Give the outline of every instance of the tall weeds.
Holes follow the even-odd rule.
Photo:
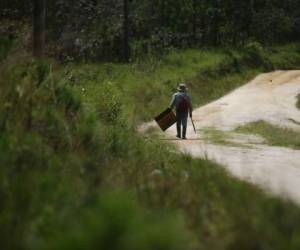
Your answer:
[[[116,249],[246,249],[299,249],[299,222],[300,211],[295,205],[270,197],[254,187],[231,178],[216,164],[203,160],[196,160],[184,155],[178,155],[172,147],[154,139],[145,139],[135,132],[136,122],[151,117],[169,102],[169,95],[180,80],[192,80],[191,87],[202,91],[192,96],[204,98],[198,102],[203,103],[219,96],[237,86],[257,70],[250,69],[245,74],[242,56],[237,51],[230,55],[222,50],[207,52],[178,52],[159,60],[152,58],[151,68],[146,62],[128,65],[109,64],[99,65],[70,65],[62,67],[52,62],[34,62],[27,60],[1,67],[0,90],[0,153],[0,244],[3,249],[93,249],[97,248]]]

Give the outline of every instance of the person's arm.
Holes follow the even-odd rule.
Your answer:
[[[172,99],[170,103],[169,108],[172,110],[174,107],[176,103],[176,95],[175,93],[172,97]]]

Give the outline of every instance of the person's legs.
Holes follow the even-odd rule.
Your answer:
[[[181,138],[181,116],[179,112],[176,112],[177,124],[176,123],[177,127],[177,133],[176,137],[179,138]]]
[[[186,133],[187,125],[188,113],[184,113],[182,116],[181,122],[183,127],[182,132],[182,139],[186,139]]]

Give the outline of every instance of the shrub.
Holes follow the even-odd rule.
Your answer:
[[[124,193],[119,194],[114,193],[103,195],[89,204],[91,208],[78,211],[66,222],[65,221],[58,223],[59,226],[55,233],[54,237],[50,237],[50,242],[41,249],[49,249],[66,250],[70,249],[85,250],[103,249],[126,250],[130,250],[134,249],[141,250],[155,250],[159,249],[168,250],[180,250],[186,249],[185,234],[185,229],[171,219],[164,216],[163,219],[159,216],[147,213],[143,210],[131,199]]]
[[[122,113],[122,108],[121,97],[118,89],[116,88],[115,83],[111,82],[104,82],[99,89],[98,96],[97,110],[98,112],[99,118],[106,123],[115,124],[121,119]]]
[[[14,40],[8,38],[4,38],[0,37],[0,62],[4,60],[7,56],[9,52],[13,46],[14,44]]]
[[[61,81],[57,86],[55,90],[55,93],[57,100],[56,100],[60,106],[63,106],[66,113],[73,113],[78,112],[81,106],[81,102],[80,98],[73,90],[68,84],[63,81]]]
[[[247,44],[246,44],[244,48],[245,58],[248,62],[248,63],[253,65],[256,66],[260,66],[265,64],[266,62],[265,53],[264,55],[264,50],[261,44],[257,42],[251,42]]]

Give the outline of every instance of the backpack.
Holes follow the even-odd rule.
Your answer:
[[[187,112],[189,108],[189,103],[186,97],[183,96],[179,96],[178,104],[177,107],[177,111],[182,112]]]

